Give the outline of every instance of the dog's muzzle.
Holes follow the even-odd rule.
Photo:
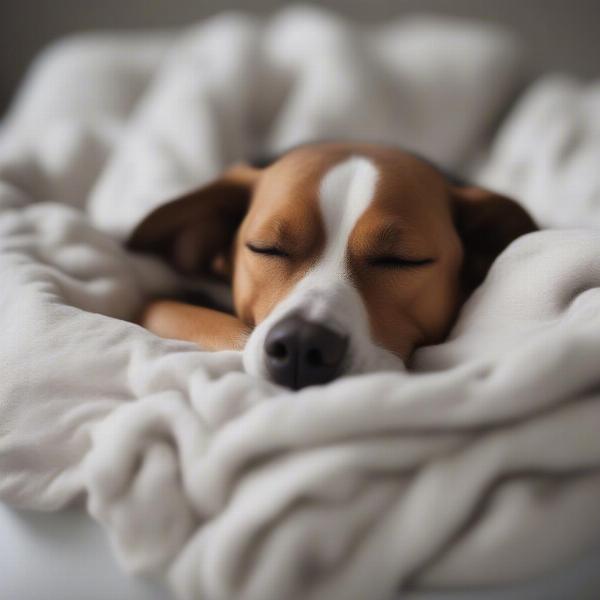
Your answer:
[[[307,320],[300,316],[291,316],[280,321],[273,326],[267,335],[264,346],[266,367],[270,377],[274,382],[296,390],[307,386],[328,383],[341,374],[342,366],[348,350],[348,338],[329,328]]]

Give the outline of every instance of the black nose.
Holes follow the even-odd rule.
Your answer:
[[[328,328],[297,316],[291,316],[274,325],[267,335],[265,343],[266,363],[269,374],[273,381],[294,389],[299,389],[306,386],[326,383],[332,380],[339,374],[348,346],[347,338]]]

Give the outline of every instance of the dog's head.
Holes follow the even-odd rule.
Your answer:
[[[424,160],[395,148],[365,144],[312,144],[296,148],[264,168],[236,166],[213,183],[162,206],[143,221],[129,240],[132,248],[161,254],[181,272],[213,274],[231,279],[236,315],[252,329],[243,353],[247,371],[294,388],[326,382],[339,375],[401,368],[416,347],[439,342],[445,337],[463,301],[484,278],[493,260],[513,239],[535,229],[535,223],[519,205],[504,196],[454,180]]]

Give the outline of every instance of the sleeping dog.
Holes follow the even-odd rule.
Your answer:
[[[160,336],[195,341],[205,350],[242,349],[246,371],[294,389],[330,381],[340,375],[403,368],[415,348],[439,342],[445,338],[467,296],[481,283],[495,258],[512,240],[537,228],[531,218],[518,204],[508,198],[452,178],[427,161],[394,147],[354,143],[319,143],[295,148],[265,167],[236,165],[210,184],[163,205],[147,217],[133,233],[128,245],[134,250],[159,254],[183,274],[216,276],[231,283],[234,314],[172,300],[156,300],[146,308],[141,323]]]

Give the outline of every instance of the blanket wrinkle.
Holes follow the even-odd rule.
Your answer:
[[[364,29],[322,9],[302,5],[263,20],[229,12],[177,33],[82,35],[54,46],[36,62],[0,135],[0,499],[17,506],[54,511],[84,497],[89,514],[101,524],[123,569],[162,576],[179,598],[193,600],[385,600],[400,590],[509,583],[549,571],[600,544],[597,508],[600,497],[600,405],[597,360],[600,341],[600,233],[587,229],[564,229],[597,223],[597,129],[593,117],[600,114],[599,88],[552,77],[535,83],[504,123],[476,177],[518,195],[542,223],[556,227],[517,239],[497,260],[482,287],[469,299],[446,343],[418,350],[410,372],[356,376],[293,393],[245,374],[239,352],[206,353],[191,343],[160,339],[131,322],[150,298],[172,293],[181,282],[157,260],[128,253],[119,243],[148,212],[174,194],[212,179],[229,164],[255,150],[276,151],[316,137],[360,138],[406,145],[452,167],[468,160],[520,81],[519,50],[509,33],[472,22],[418,16]]]
[[[598,227],[600,223],[600,177],[595,166],[600,158],[600,86],[598,82],[584,83],[565,76],[547,76],[536,82],[519,101],[500,130],[492,146],[489,159],[473,172],[475,177],[484,184],[520,199],[541,226],[559,228]],[[529,154],[535,146],[535,157]]]

